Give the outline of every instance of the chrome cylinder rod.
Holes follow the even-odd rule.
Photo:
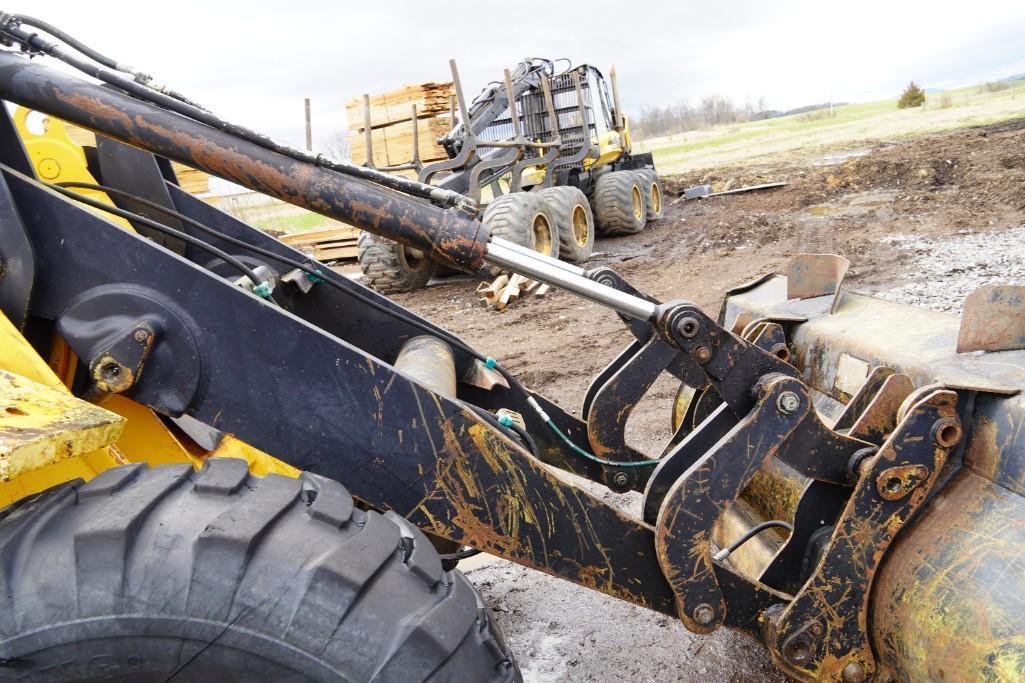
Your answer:
[[[584,269],[564,261],[542,254],[531,249],[505,239],[497,237],[492,237],[489,243],[531,258],[540,262],[566,271],[579,276],[585,276],[586,272]]]
[[[511,249],[505,240],[493,239],[487,246],[485,260],[492,264],[533,279],[561,288],[635,319],[654,321],[656,313],[656,305],[646,300],[598,283],[586,277],[581,269],[543,256],[520,247]]]

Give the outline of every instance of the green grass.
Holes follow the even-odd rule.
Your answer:
[[[635,151],[652,152],[657,168],[664,174],[683,173],[697,170],[728,167],[785,156],[820,154],[829,149],[849,148],[875,140],[890,140],[963,127],[997,122],[1025,116],[1025,82],[1018,81],[1014,88],[997,92],[987,92],[978,85],[946,91],[951,106],[941,107],[941,94],[930,94],[924,108],[898,110],[894,99],[846,105],[834,108],[833,116],[823,116],[818,112],[722,126],[634,142]]]
[[[265,218],[250,219],[251,224],[262,230],[272,230],[289,234],[322,228],[326,228],[340,223],[329,218],[297,208],[295,214]]]

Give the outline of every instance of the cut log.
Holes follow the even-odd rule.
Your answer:
[[[452,81],[445,82],[427,82],[408,86],[369,97],[371,125],[372,129],[411,120],[411,105],[416,104],[419,117],[429,118],[449,111],[450,99],[454,92]],[[363,96],[351,100],[345,107],[350,130],[362,131],[365,125],[364,104]]]

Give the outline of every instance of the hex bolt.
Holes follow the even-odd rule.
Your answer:
[[[856,662],[849,662],[844,668],[842,672],[842,680],[846,683],[862,683],[866,680],[866,676],[863,666]]]
[[[622,487],[626,487],[629,482],[629,476],[626,472],[618,471],[613,474],[612,479],[615,486]]]
[[[149,334],[145,329],[141,328],[137,328],[133,335],[134,339],[138,342],[144,342],[148,338]]]
[[[701,364],[705,364],[711,359],[712,353],[710,349],[706,346],[698,346],[694,352],[694,357],[697,362]]]
[[[677,329],[682,337],[689,339],[694,337],[697,335],[700,325],[699,321],[696,318],[688,316],[681,319],[677,324]]]
[[[800,406],[800,399],[798,395],[791,391],[786,391],[781,393],[777,400],[777,407],[779,411],[785,414],[790,414],[796,411]]]
[[[715,611],[713,607],[706,603],[702,603],[694,608],[692,615],[695,622],[702,625],[706,625],[712,622],[715,617]]]

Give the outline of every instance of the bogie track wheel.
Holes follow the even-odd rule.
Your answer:
[[[644,228],[646,221],[646,211],[641,179],[636,173],[629,171],[614,171],[602,175],[596,183],[593,195],[593,208],[598,230],[603,234],[612,236],[638,233]]]
[[[539,194],[547,203],[553,215],[557,228],[560,258],[571,263],[581,263],[587,260],[592,253],[595,235],[593,214],[586,196],[579,188],[571,186],[558,186],[541,190]]]
[[[641,180],[645,200],[646,220],[649,221],[661,219],[664,215],[664,194],[661,181],[654,168],[647,168],[636,171]]]
[[[560,248],[555,219],[547,203],[538,193],[515,192],[500,196],[492,201],[484,212],[482,220],[490,229],[492,235],[531,249],[549,257],[559,258]],[[492,274],[498,275],[501,269],[493,268]]]

